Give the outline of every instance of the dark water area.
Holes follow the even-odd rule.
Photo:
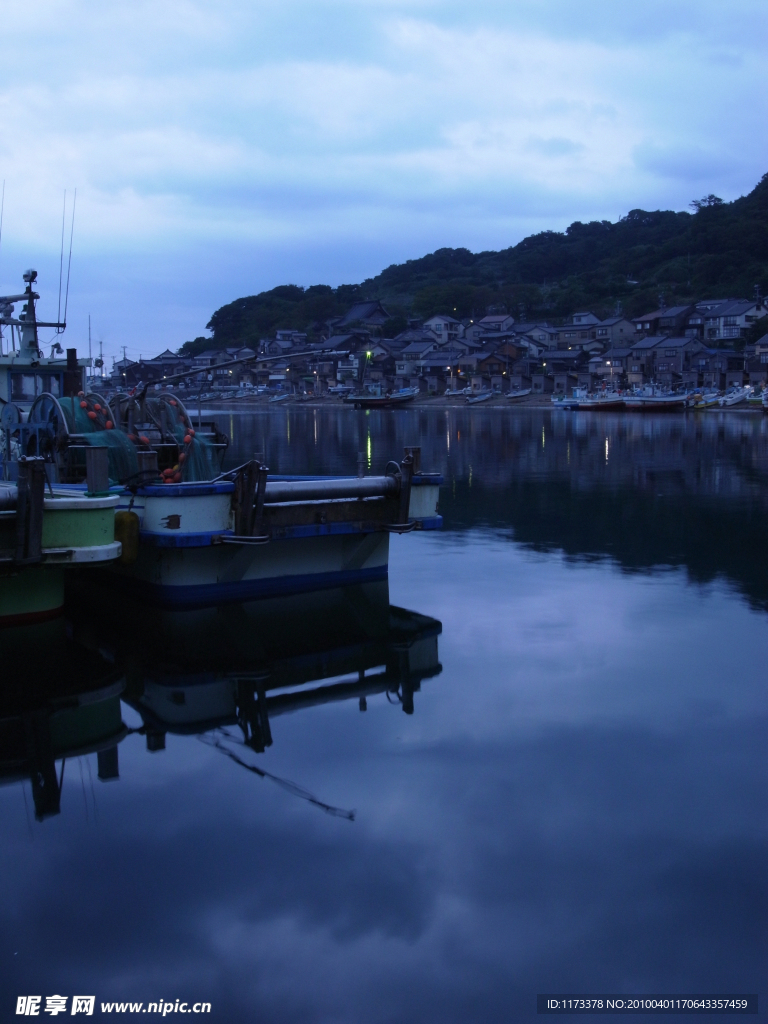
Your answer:
[[[100,1002],[210,1001],[210,1019],[237,1022],[504,1022],[535,1017],[537,992],[764,993],[766,976],[766,800],[768,600],[768,420],[756,414],[583,415],[545,410],[283,409],[216,415],[231,437],[230,466],[259,453],[275,473],[354,473],[358,451],[374,473],[418,443],[425,469],[441,471],[444,531],[391,537],[389,582],[194,612],[162,613],[71,594],[65,620],[1,634],[0,797],[0,1007],[10,1020],[20,994],[94,994]]]

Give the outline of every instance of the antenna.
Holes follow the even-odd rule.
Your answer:
[[[75,213],[77,190],[75,188],[73,201],[71,227],[69,252],[68,263],[68,269],[66,285],[64,315],[64,326],[66,326],[67,311],[68,305],[68,295],[70,280],[72,249]]]
[[[91,316],[89,312],[88,319],[88,341],[89,347],[88,351],[89,357],[89,365],[90,377],[92,378],[93,375],[92,370],[92,354],[91,331]]]
[[[63,256],[64,240],[65,224],[66,202],[66,188],[64,191],[62,218],[61,240],[60,257],[60,264],[59,287],[58,297],[57,320],[58,324],[61,319],[61,299],[63,268]]]

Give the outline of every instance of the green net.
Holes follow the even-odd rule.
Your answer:
[[[161,429],[162,434],[173,438],[179,448],[179,461],[176,467],[182,481],[199,481],[210,480],[219,474],[215,448],[206,440],[197,436],[188,415],[181,402],[172,395],[167,394],[157,397],[148,397],[145,401],[145,412]]]
[[[95,408],[92,402],[84,403],[79,397],[72,400],[65,399],[62,404],[69,432],[81,435],[84,443],[96,447],[106,447],[108,452],[110,483],[121,484],[137,478],[138,464],[135,447],[121,430],[115,428],[105,411]],[[89,412],[95,412],[96,416],[89,416]]]

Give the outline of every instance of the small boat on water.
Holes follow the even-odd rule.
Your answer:
[[[728,389],[725,393],[719,400],[720,407],[731,407],[746,402],[748,396],[751,392],[751,388],[746,386],[735,386]]]
[[[553,395],[551,401],[558,408],[577,410],[599,410],[620,409],[624,407],[624,396],[616,392],[607,390],[591,393],[584,387],[575,387],[570,395],[561,394]]]
[[[286,400],[292,397],[292,394],[289,392],[279,394],[275,394],[268,399],[268,403],[278,403]]]
[[[385,390],[379,385],[371,386],[364,391],[348,394],[343,399],[344,403],[353,405],[357,408],[386,408],[405,404],[416,398],[420,393],[418,387],[411,387],[394,390]]]
[[[506,397],[511,400],[521,398],[527,396],[531,394],[532,390],[530,387],[526,389],[519,389],[511,390],[507,393]]]
[[[497,397],[499,393],[491,390],[485,390],[468,396],[466,400],[467,404],[478,404],[487,401],[492,398]]]
[[[717,389],[711,388],[707,389],[701,389],[693,393],[688,396],[688,406],[696,410],[702,410],[717,407],[722,393]]]
[[[630,411],[676,411],[685,409],[687,397],[684,393],[673,391],[653,385],[647,385],[639,389],[626,393],[623,397],[625,408]]]
[[[551,395],[551,402],[555,408],[566,410],[577,410],[579,407],[579,398],[575,393],[580,389],[575,389],[571,395],[567,395],[563,392]]]

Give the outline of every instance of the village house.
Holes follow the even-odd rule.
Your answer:
[[[400,377],[409,379],[418,374],[420,364],[424,357],[436,349],[437,345],[435,341],[414,341],[402,349],[398,356],[396,364],[396,375]]]
[[[686,323],[694,308],[691,304],[683,306],[663,307],[637,318],[633,318],[632,322],[635,326],[635,336],[653,336],[661,334],[671,334],[679,336],[684,333]]]
[[[632,343],[635,339],[635,325],[627,319],[621,316],[615,316],[602,321],[593,328],[593,333],[596,340],[602,343],[604,347],[611,347],[622,348]]]
[[[654,379],[655,359],[655,349],[667,338],[654,335],[646,336],[644,335],[635,341],[630,350],[630,354],[627,365],[627,379],[630,386],[642,386]]]
[[[438,315],[440,316],[434,316],[424,322],[424,329],[432,334],[441,346],[453,343],[459,339],[464,333],[464,328],[461,322],[449,316]]]
[[[765,303],[761,300],[726,300],[714,306],[702,304],[696,308],[704,315],[704,337],[707,341],[736,339],[747,335],[752,324],[768,313]]]

